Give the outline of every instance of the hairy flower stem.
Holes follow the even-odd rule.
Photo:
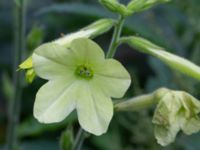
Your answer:
[[[135,97],[130,100],[125,101],[121,103],[115,105],[115,111],[135,111],[147,108],[152,105],[155,104],[156,104],[156,100],[154,98],[154,94],[145,94],[147,95],[143,95],[141,96]]]
[[[115,26],[115,27],[112,39],[110,44],[109,49],[106,56],[107,58],[111,58],[114,57],[115,54],[118,46],[119,44],[119,39],[121,34],[122,28],[124,24],[125,19],[124,17],[120,15],[118,20]]]
[[[152,106],[157,104],[162,97],[169,91],[167,88],[159,88],[159,89],[153,92],[148,94],[144,94],[140,96],[135,97],[125,101],[115,104],[115,108],[114,106],[115,111],[137,111],[148,108]]]
[[[22,60],[22,50],[24,50],[25,44],[25,7],[24,0],[18,0],[20,1],[15,1],[15,29],[14,27],[15,33],[15,42],[14,61],[13,79],[14,85],[14,94],[12,99],[9,103],[8,116],[8,120],[7,139],[7,145],[6,149],[9,150],[13,150],[17,148],[17,134],[16,129],[18,124],[20,112],[21,98],[22,89],[21,80],[21,73],[17,71],[16,72],[18,65]]]
[[[73,145],[72,150],[81,150],[82,145],[85,138],[85,132],[80,126],[78,133],[77,133],[75,141]]]

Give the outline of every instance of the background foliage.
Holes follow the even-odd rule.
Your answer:
[[[200,17],[199,0],[175,0],[170,3],[156,7],[145,12],[128,18],[123,31],[123,35],[128,35],[133,34],[145,37],[157,44],[171,50],[171,52],[189,59],[200,66]],[[42,42],[50,41],[61,36],[60,34],[73,32],[99,18],[106,17],[116,17],[113,13],[107,12],[104,8],[100,6],[96,0],[36,0],[32,1],[27,1],[26,31],[27,35],[27,44],[26,57],[30,54],[32,50]],[[200,146],[199,140],[200,134],[196,134],[189,137],[180,133],[175,143],[165,148],[158,145],[153,135],[153,127],[151,121],[153,108],[139,112],[117,113],[114,117],[110,126],[108,133],[99,137],[92,136],[86,139],[83,149],[88,150],[158,150],[162,149],[177,150],[198,150]],[[186,90],[200,100],[200,85],[197,81],[171,70],[158,60],[132,50],[127,46],[123,44],[115,57],[122,62],[128,69],[132,76],[133,84],[125,97],[138,95],[142,93],[150,92],[162,86],[174,89]],[[24,85],[22,101],[21,120],[18,131],[21,141],[22,150],[38,150],[42,149],[55,150],[59,150],[59,141],[61,134],[66,128],[73,124],[78,127],[75,113],[59,124],[45,125],[38,123],[33,117],[32,113],[35,94],[37,90],[44,81],[39,79],[35,80],[32,85],[28,85],[24,78]],[[14,29],[13,24],[14,20],[13,7],[13,2],[5,0],[1,0],[0,3],[0,94],[0,144],[3,146],[5,142],[5,133],[7,125],[7,104],[12,96],[12,90],[11,77],[13,54],[13,37]],[[108,47],[112,32],[110,32],[95,39],[106,51]],[[74,128],[75,133],[78,128]]]

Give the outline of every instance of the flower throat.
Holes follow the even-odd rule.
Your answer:
[[[77,76],[83,78],[87,79],[91,79],[92,78],[94,74],[93,71],[89,66],[85,65],[81,65],[77,66],[75,73]]]

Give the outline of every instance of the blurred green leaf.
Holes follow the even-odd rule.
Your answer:
[[[70,116],[63,121],[59,123],[51,124],[43,124],[39,123],[36,119],[32,118],[32,117],[27,119],[20,124],[18,128],[18,133],[20,137],[31,136],[37,136],[45,132],[50,131],[52,132],[62,128],[66,127],[68,123],[72,123],[72,122],[76,121],[76,116],[73,112]]]
[[[74,139],[73,132],[73,128],[70,126],[68,126],[66,130],[63,132],[62,132],[60,140],[60,146],[61,150],[71,150],[71,149],[73,145]]]
[[[59,150],[59,148],[56,139],[55,141],[51,140],[29,140],[29,141],[27,140],[23,142],[21,146],[21,150]]]
[[[121,138],[120,134],[119,129],[118,131],[117,125],[112,125],[112,129],[108,129],[110,130],[105,134],[101,136],[92,136],[91,139],[99,149],[100,150],[123,150],[121,141],[120,136]]]
[[[98,6],[92,4],[76,3],[63,3],[61,4],[56,4],[49,6],[43,8],[36,12],[36,15],[43,15],[49,13],[71,13],[79,15],[83,15],[97,17],[110,17],[114,15]]]
[[[150,65],[154,72],[154,75],[153,75],[149,77],[147,82],[145,86],[146,86],[146,90],[149,92],[153,90],[157,90],[156,89],[161,87],[163,86],[165,87],[176,88],[176,86],[174,82],[172,82],[173,78],[173,75],[169,68],[164,64],[159,62],[161,61],[159,60],[158,60],[152,57],[149,57],[148,61]]]
[[[4,73],[2,77],[2,86],[3,92],[7,100],[11,100],[14,94],[14,88],[11,80],[9,76],[7,75],[9,74]]]
[[[21,5],[21,1],[19,0],[14,0],[15,4],[19,7]]]
[[[35,48],[41,44],[44,37],[44,32],[42,27],[34,26],[33,27],[27,37],[27,49],[32,52]]]

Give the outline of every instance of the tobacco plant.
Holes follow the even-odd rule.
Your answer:
[[[33,82],[35,77],[44,78],[47,82],[37,91],[34,106],[34,116],[40,123],[53,123],[63,121],[74,109],[77,113],[78,121],[81,127],[74,141],[66,138],[73,143],[67,145],[67,149],[80,149],[86,134],[84,132],[98,136],[106,133],[113,116],[115,112],[126,111],[139,111],[145,108],[151,107],[152,105],[156,106],[152,120],[154,128],[154,135],[160,145],[165,146],[175,141],[177,133],[180,131],[188,135],[200,131],[200,120],[199,116],[200,108],[200,102],[194,97],[185,91],[177,91],[162,87],[151,93],[123,100],[116,103],[113,98],[122,99],[130,84],[134,84],[134,79],[132,82],[128,72],[119,61],[117,61],[114,57],[119,45],[126,44],[142,53],[155,57],[171,68],[199,81],[200,79],[200,67],[186,59],[171,53],[161,47],[142,37],[133,35],[125,37],[121,35],[124,23],[127,17],[144,11],[161,3],[169,2],[171,0],[130,0],[126,5],[121,3],[117,0],[99,0],[100,4],[110,11],[119,15],[118,19],[105,18],[98,20],[84,28],[76,32],[66,35],[62,37],[41,45],[34,50],[31,56],[19,65],[19,70],[26,70],[26,78],[29,83]],[[111,30],[114,26],[114,32],[108,50],[105,55],[100,45],[91,40]],[[64,143],[64,137],[61,142]]]

